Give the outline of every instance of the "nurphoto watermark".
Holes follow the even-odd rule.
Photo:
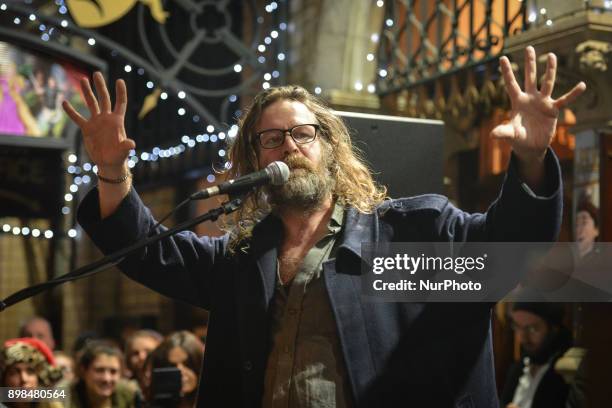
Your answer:
[[[485,243],[422,242],[418,243],[362,243],[362,295],[371,301],[442,302],[496,302],[502,300],[512,300],[513,295],[521,289],[521,301],[579,302],[593,302],[612,301],[612,243],[598,243],[588,256],[581,255],[576,243],[525,243],[507,242]],[[529,299],[523,299],[526,293]]]

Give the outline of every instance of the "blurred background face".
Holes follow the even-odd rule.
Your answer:
[[[46,320],[40,319],[34,319],[22,328],[22,337],[30,337],[38,339],[45,343],[49,347],[50,351],[55,349],[55,343],[54,339],[50,325]]]
[[[513,328],[518,337],[521,347],[528,355],[537,353],[542,346],[549,332],[549,327],[546,321],[540,317],[527,311],[519,310],[512,312]]]
[[[140,372],[148,355],[159,345],[159,341],[158,341],[150,337],[143,336],[134,338],[131,343],[129,352],[128,357],[129,368],[136,374]]]
[[[594,221],[589,212],[585,211],[579,211],[576,216],[576,238],[581,254],[582,255],[590,250],[599,233]]]
[[[198,380],[197,375],[192,369],[186,366],[186,363],[188,359],[188,355],[182,348],[178,347],[174,347],[169,351],[168,356],[168,361],[176,366],[180,370],[181,374],[181,379],[182,383],[181,394],[188,394],[192,392],[196,389]]]
[[[38,378],[36,373],[33,367],[26,363],[18,363],[14,364],[6,369],[5,378],[5,387],[14,387],[33,388],[38,387]]]
[[[56,364],[62,371],[62,379],[68,382],[72,382],[75,378],[74,367],[74,363],[73,359],[66,355],[62,354],[54,354]]]
[[[120,378],[121,368],[121,364],[118,357],[104,354],[100,354],[93,361],[88,368],[84,371],[83,378],[88,394],[96,398],[107,398],[111,396],[115,389],[116,385]]]

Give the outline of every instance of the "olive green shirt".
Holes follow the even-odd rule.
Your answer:
[[[264,383],[263,406],[276,408],[301,407],[315,408],[328,407],[350,407],[352,404],[347,372],[339,341],[335,320],[321,274],[323,262],[334,257],[336,244],[344,219],[344,208],[336,203],[328,227],[328,233],[306,255],[292,282],[286,286],[282,286],[278,277],[272,309],[271,337],[273,342],[267,364]]]

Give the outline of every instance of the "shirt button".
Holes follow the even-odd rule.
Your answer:
[[[250,360],[248,360],[244,362],[243,367],[245,371],[250,371],[252,368],[252,364]]]

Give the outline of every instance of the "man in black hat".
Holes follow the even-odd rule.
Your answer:
[[[564,407],[568,391],[568,386],[560,375],[554,369],[555,362],[571,345],[571,334],[562,324],[564,311],[562,303],[543,303],[517,302],[513,306],[511,316],[513,328],[518,335],[521,348],[521,359],[511,366],[502,392],[501,399],[502,406],[509,408],[547,408]]]

